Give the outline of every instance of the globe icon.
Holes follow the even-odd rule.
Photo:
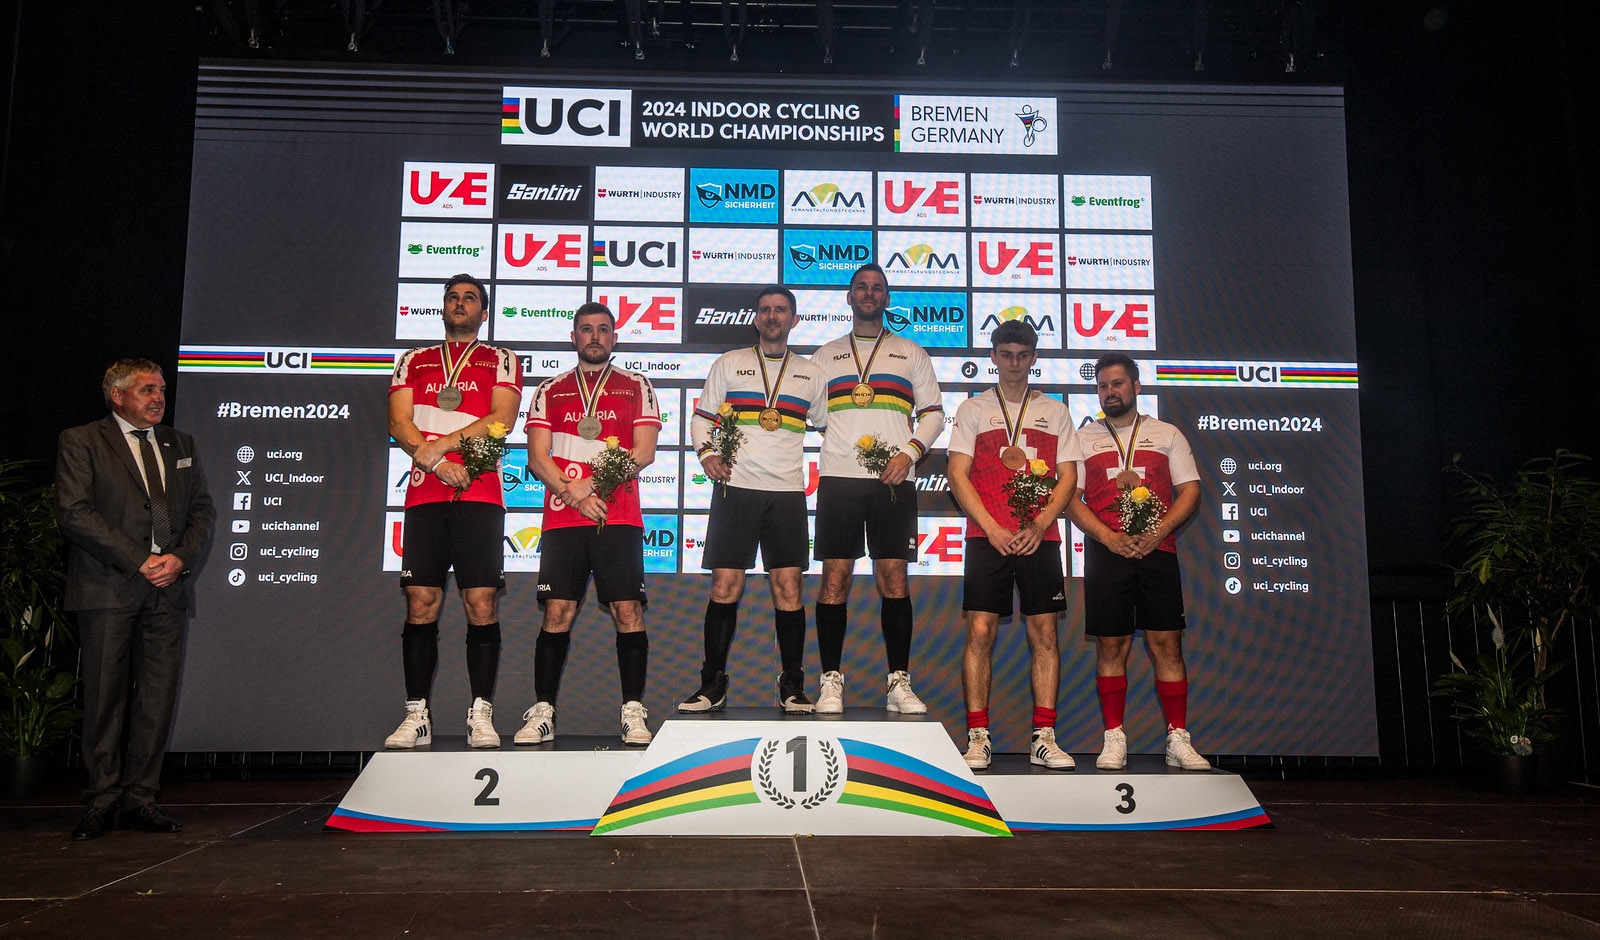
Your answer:
[[[1224,474],[1233,475],[1237,469],[1237,465],[1234,459],[1230,457],[1225,457],[1220,462],[1220,468]]]
[[[1079,369],[1079,376],[1086,381],[1094,381],[1096,377],[1095,367],[1093,363],[1083,363]]]
[[[242,464],[247,464],[253,461],[255,454],[253,448],[248,445],[242,445],[236,452],[236,459]]]

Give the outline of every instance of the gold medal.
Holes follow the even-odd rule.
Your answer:
[[[1015,446],[1007,446],[1001,450],[1000,457],[1002,464],[1008,469],[1014,471],[1023,469],[1027,464],[1026,452],[1022,448]]]
[[[851,395],[852,403],[857,407],[868,407],[875,401],[875,392],[869,383],[871,366],[887,332],[880,330],[864,366],[861,363],[856,347],[856,336],[851,335],[850,349],[856,365],[859,382],[853,389]]]
[[[781,391],[781,384],[785,375],[792,353],[786,349],[781,363],[776,382],[769,383],[765,356],[758,344],[753,350],[760,368],[764,390],[764,399],[766,407],[759,413],[758,424],[765,432],[777,431],[782,425],[781,414],[775,406]]]

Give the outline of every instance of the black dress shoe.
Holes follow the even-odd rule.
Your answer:
[[[125,828],[136,828],[146,832],[159,833],[172,833],[182,829],[182,824],[162,811],[158,805],[152,802],[124,813],[122,817],[122,823]]]
[[[86,812],[72,831],[72,840],[77,841],[85,841],[99,838],[115,826],[116,812],[114,808],[91,808]]]

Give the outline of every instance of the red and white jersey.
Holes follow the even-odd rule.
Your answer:
[[[429,441],[451,434],[490,414],[494,387],[508,388],[520,399],[523,383],[520,362],[510,350],[481,343],[473,347],[454,384],[462,393],[461,405],[453,411],[438,407],[438,392],[448,384],[441,345],[412,348],[398,358],[391,382],[390,395],[403,388],[411,389],[413,400],[413,421]],[[451,500],[456,491],[433,474],[413,467],[407,491],[406,507]],[[498,473],[487,473],[476,479],[460,499],[505,505]],[[452,362],[467,348],[468,344],[451,342]],[[452,451],[445,459],[461,463],[461,455]]]
[[[1010,506],[1003,485],[1015,472],[1002,464],[1001,451],[1010,444],[1005,415],[1013,422],[1017,421],[1021,403],[1008,401],[1003,414],[996,388],[990,388],[967,400],[958,407],[948,447],[948,452],[964,454],[973,458],[969,478],[988,512],[1003,525],[1015,531],[1019,524]],[[1079,462],[1082,457],[1069,411],[1063,401],[1031,389],[1016,444],[1031,459],[1045,460],[1054,476],[1059,464]],[[969,517],[967,527],[968,538],[987,537],[982,528]],[[1047,541],[1060,541],[1059,521],[1044,534]]]
[[[821,373],[807,357],[792,354],[785,368],[782,359],[761,357],[756,346],[726,352],[712,364],[691,423],[691,438],[700,457],[709,452],[711,430],[721,404],[728,403],[734,410],[737,425],[744,434],[744,442],[736,454],[730,483],[735,487],[772,492],[804,491],[806,483],[803,444],[808,421],[814,426],[825,424],[826,416]],[[777,384],[782,370],[781,386],[775,390],[774,406],[780,417],[779,426],[770,432],[762,428],[758,418],[767,405],[769,384]],[[765,358],[766,379],[761,374]]]
[[[1141,416],[1132,468],[1140,474],[1144,485],[1169,508],[1173,505],[1174,488],[1180,484],[1199,480],[1199,475],[1189,443],[1177,427],[1149,416]],[[1085,502],[1099,519],[1115,531],[1121,531],[1121,521],[1114,504],[1119,491],[1115,479],[1124,467],[1117,446],[1103,419],[1078,429],[1079,446],[1084,456],[1078,467],[1079,485],[1084,491]],[[1159,549],[1176,552],[1176,532],[1164,539]],[[1127,448],[1131,427],[1116,429],[1123,446]]]
[[[601,370],[585,371],[580,379],[578,368],[542,382],[533,396],[526,429],[543,428],[552,432],[551,456],[558,469],[573,481],[592,476],[591,459],[604,450],[606,437],[616,437],[622,450],[633,448],[636,428],[643,426],[661,427],[660,405],[652,385],[644,375],[612,368],[593,410],[602,427],[596,440],[585,440],[576,429],[586,412],[580,386],[592,392]],[[615,491],[608,509],[607,524],[643,526],[637,480],[630,480]],[[548,530],[594,523],[560,500],[547,487],[542,528]]]

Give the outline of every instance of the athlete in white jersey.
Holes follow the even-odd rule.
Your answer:
[[[813,706],[804,693],[803,661],[805,618],[801,597],[801,578],[808,556],[803,439],[808,424],[823,425],[826,416],[821,374],[812,361],[789,350],[788,335],[798,322],[794,294],[781,286],[770,286],[758,295],[755,325],[759,342],[725,353],[712,366],[691,423],[691,438],[713,487],[703,566],[713,571],[711,596],[705,613],[705,651],[700,688],[677,707],[680,712],[697,713],[723,709],[728,689],[727,663],[747,570],[754,565],[758,547],[773,590],[776,632],[782,666],[778,681],[778,706],[789,714],[809,714]],[[720,420],[738,428],[743,438],[730,466],[711,444],[713,425]]]

